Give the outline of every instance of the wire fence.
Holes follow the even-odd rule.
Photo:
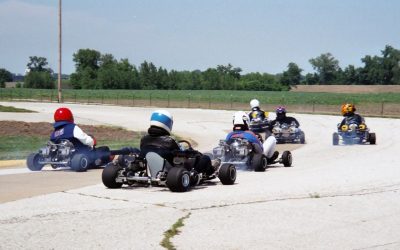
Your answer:
[[[110,105],[140,107],[177,108],[190,108],[209,109],[232,110],[249,110],[249,97],[241,99],[234,95],[217,98],[219,97],[202,95],[204,96],[193,95],[187,92],[178,93],[174,92],[171,94],[167,92],[153,91],[155,92],[148,91],[147,94],[125,91],[116,92],[96,91],[97,90],[89,91],[71,91],[63,93],[63,103],[89,104],[94,105],[98,104],[103,105]],[[340,104],[349,100],[336,100],[336,104],[331,104],[322,102],[317,95],[312,98],[306,96],[302,104],[300,99],[295,103],[288,97],[282,95],[272,103],[268,103],[262,102],[262,108],[267,111],[271,111],[275,110],[277,106],[285,106],[290,113],[340,114]],[[16,89],[0,89],[0,101],[43,102],[51,102],[55,103],[59,102],[56,90],[44,90],[24,89],[23,91]],[[358,111],[360,113],[367,116],[390,117],[395,117],[400,118],[400,103],[392,102],[383,100],[379,102],[375,100],[374,102],[356,102]]]

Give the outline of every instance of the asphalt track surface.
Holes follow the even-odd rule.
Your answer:
[[[273,167],[262,173],[248,172],[239,172],[236,185],[226,187],[216,180],[185,193],[173,193],[162,187],[145,187],[125,188],[117,190],[106,189],[101,183],[99,170],[77,173],[66,171],[46,171],[38,173],[21,173],[21,169],[0,169],[0,188],[17,189],[29,191],[34,184],[42,181],[42,186],[52,186],[47,193],[39,192],[28,197],[8,198],[0,204],[0,249],[110,249],[163,249],[160,245],[164,232],[180,219],[184,218],[180,233],[170,240],[178,249],[400,249],[400,244],[400,161],[398,157],[400,134],[396,132],[400,125],[400,120],[392,119],[366,118],[369,126],[377,135],[377,145],[331,146],[332,133],[342,117],[296,114],[306,134],[307,145],[293,151],[294,163],[293,168]],[[200,150],[206,151],[215,146],[231,127],[232,111],[169,109],[174,116],[174,132],[183,137],[189,137],[198,142]],[[155,109],[71,104],[77,123],[93,125],[100,124],[116,125],[135,130],[145,130],[148,126],[150,114]],[[13,103],[13,106],[40,111],[32,114],[1,113],[1,120],[40,121],[50,121],[57,104],[30,103]]]

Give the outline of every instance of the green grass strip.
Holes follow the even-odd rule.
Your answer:
[[[180,233],[179,228],[183,227],[184,225],[183,221],[188,218],[191,214],[192,213],[188,213],[186,216],[179,218],[177,222],[173,224],[171,228],[164,232],[164,237],[160,244],[163,247],[169,250],[173,250],[177,249],[175,247],[170,240],[176,235]]]
[[[0,112],[13,112],[30,113],[36,113],[36,111],[29,110],[25,109],[17,108],[10,106],[6,106],[0,105]]]

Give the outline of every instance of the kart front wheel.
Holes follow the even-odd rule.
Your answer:
[[[190,172],[185,169],[181,167],[172,167],[169,171],[167,175],[167,179],[166,184],[169,189],[173,192],[184,192],[189,190],[190,186]]]
[[[220,168],[219,170],[218,177],[223,185],[231,185],[235,183],[236,177],[236,167],[232,164],[223,164]]]
[[[266,157],[262,154],[255,154],[252,158],[251,165],[254,170],[254,171],[259,172],[263,172],[268,166],[268,162]]]
[[[86,155],[82,154],[75,154],[72,158],[70,167],[77,172],[83,172],[87,171],[87,170],[89,166],[89,159]]]
[[[336,133],[333,133],[332,141],[333,145],[338,145],[339,143],[339,137],[338,133],[334,132]]]
[[[370,133],[369,136],[369,142],[371,145],[375,145],[376,143],[376,134],[374,133]]]
[[[282,155],[282,162],[285,168],[286,167],[291,167],[292,165],[292,155],[290,151],[284,151]]]
[[[116,166],[113,162],[109,162],[103,170],[102,175],[102,181],[105,186],[109,188],[114,189],[120,188],[122,187],[122,183],[120,183],[116,182],[116,179],[121,168],[117,165]]]
[[[38,153],[31,153],[27,158],[27,167],[32,171],[40,171],[43,167],[44,166],[43,164],[39,164],[40,156]]]

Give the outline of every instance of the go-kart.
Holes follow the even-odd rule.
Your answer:
[[[361,124],[359,125],[355,123],[354,123],[347,125],[347,124],[340,126],[338,123],[338,131],[333,133],[333,136],[332,141],[333,145],[337,145],[342,144],[346,145],[361,144],[368,144],[368,143],[372,145],[376,144],[376,134],[371,132],[370,131],[365,124]]]
[[[235,164],[238,168],[243,169],[253,170],[257,172],[261,172],[266,170],[269,166],[277,163],[282,164],[286,167],[292,167],[292,155],[290,151],[284,151],[281,157],[271,162],[269,162],[267,158],[264,154],[256,152],[253,145],[248,140],[241,138],[233,138],[228,141],[224,140],[220,140],[219,145],[213,149],[213,157],[216,159],[220,159],[221,164]]]
[[[227,185],[233,185],[236,179],[236,169],[234,165],[230,164],[219,164],[211,172],[198,170],[210,164],[210,158],[193,149],[188,141],[179,141],[180,144],[184,143],[188,144],[188,149],[174,152],[173,164],[171,164],[165,159],[155,152],[149,152],[143,157],[139,152],[126,155],[121,155],[115,160],[107,164],[102,173],[102,180],[104,185],[109,188],[120,188],[124,185],[132,186],[137,183],[159,186],[167,186],[173,192],[183,192],[187,191],[192,187],[203,183],[204,182],[218,177],[222,184]]]
[[[276,122],[273,128],[272,127],[272,132],[275,137],[277,141],[277,143],[299,143],[304,144],[305,142],[305,136],[304,132],[300,129],[296,127],[296,123],[292,122],[291,124],[283,123]]]
[[[27,158],[27,167],[32,171],[39,171],[46,165],[50,165],[53,169],[70,167],[73,171],[82,172],[90,168],[100,167],[110,162],[113,156],[117,154],[124,153],[128,150],[124,149],[118,150],[111,150],[107,147],[103,147],[91,148],[87,147],[78,150],[70,140],[62,139],[57,142],[48,141],[47,145],[39,150],[38,153],[32,153]]]
[[[251,120],[249,124],[249,130],[255,133],[262,133],[267,132],[267,131],[269,127],[269,123],[268,119],[255,118]]]

